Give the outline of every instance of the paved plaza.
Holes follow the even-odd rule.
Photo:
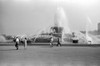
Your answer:
[[[87,47],[83,46],[84,47],[78,46],[69,46],[55,47],[57,46],[51,47],[48,45],[47,46],[43,45],[44,46],[28,46],[27,49],[23,49],[25,48],[22,46],[19,47],[19,50],[15,50],[15,47],[13,46],[0,46],[0,66],[100,66],[100,47],[93,47],[85,46]]]

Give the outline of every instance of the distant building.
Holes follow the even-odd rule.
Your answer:
[[[100,23],[98,23],[98,32],[100,35]]]

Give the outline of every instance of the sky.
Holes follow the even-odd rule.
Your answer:
[[[85,30],[86,26],[86,22],[91,22],[90,27],[89,25],[90,30],[97,30],[97,25],[100,21],[100,1],[98,0],[0,0],[0,34],[7,34],[14,35],[21,34],[19,35],[25,34],[29,35],[31,34],[35,34],[39,32],[41,30],[54,24],[54,17],[57,10],[57,7],[61,7],[64,9],[66,16],[67,21],[68,19],[69,26],[71,30],[76,30],[78,31]]]

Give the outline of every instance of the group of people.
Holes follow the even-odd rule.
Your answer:
[[[17,51],[19,48],[20,40],[17,36],[14,40],[16,49]],[[24,46],[23,44],[25,50],[27,47],[27,38],[24,38],[24,44],[23,42]],[[51,39],[50,42],[50,47],[53,47],[53,43],[54,39],[53,37],[49,38]],[[58,36],[57,41],[57,45],[55,46],[61,46],[60,39]]]
[[[61,46],[60,39],[58,36],[57,41],[57,45],[55,46]],[[51,37],[50,46],[53,47],[53,43],[54,39],[55,38]]]
[[[20,40],[17,36],[14,40],[16,49],[17,51],[19,48]],[[27,47],[27,38],[24,38],[24,49],[28,48]]]

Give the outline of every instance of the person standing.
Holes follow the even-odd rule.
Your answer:
[[[16,37],[15,46],[17,51],[19,49],[19,45],[18,47],[19,43],[19,39],[20,38]]]
[[[61,46],[60,39],[58,36],[57,41],[58,39],[57,44],[57,46]]]
[[[24,49],[28,48],[27,47],[27,38],[25,38],[24,41]]]
[[[51,37],[50,42],[50,46],[53,47],[53,37]]]

